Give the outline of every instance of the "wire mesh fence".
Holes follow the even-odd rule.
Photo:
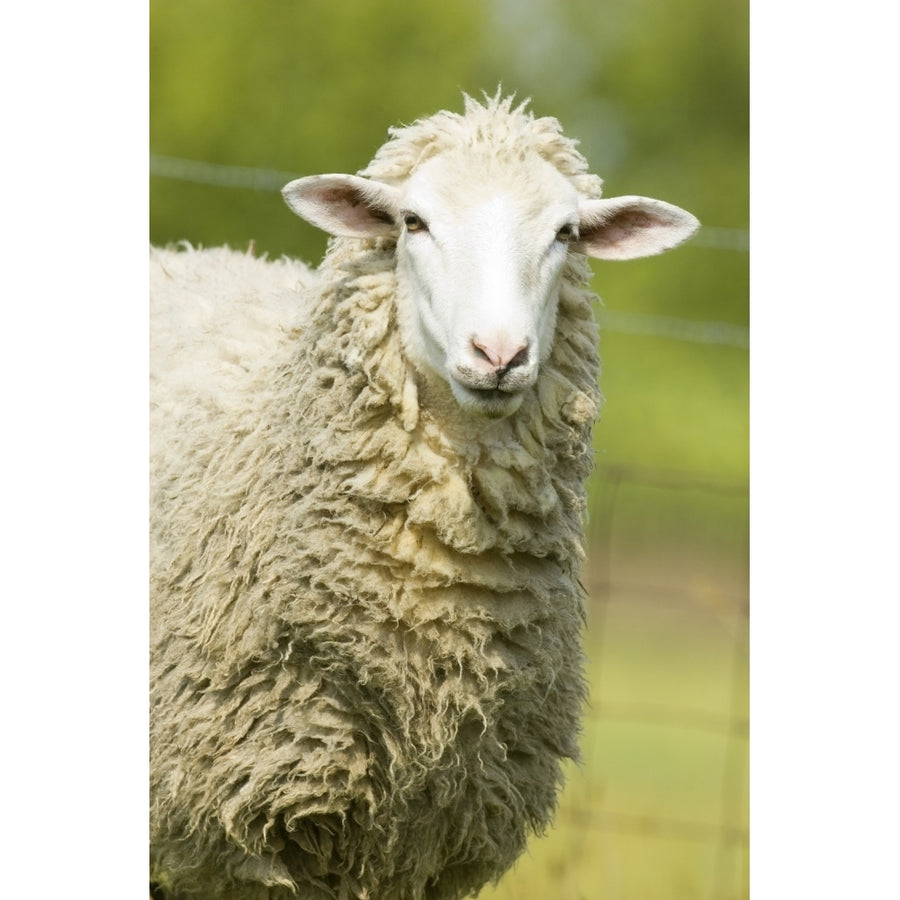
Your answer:
[[[748,485],[690,473],[601,464],[596,473],[584,583],[588,597],[587,654],[591,698],[584,725],[581,766],[571,770],[553,832],[489,896],[508,900],[553,897],[563,900],[629,900],[635,898],[710,900],[744,900],[749,894],[748,767],[749,737],[748,680],[749,588],[747,543]],[[657,512],[667,507],[683,517],[683,528],[672,530],[672,515]]]

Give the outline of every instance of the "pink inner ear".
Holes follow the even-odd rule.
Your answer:
[[[333,206],[341,206],[349,204],[354,207],[358,206],[361,201],[357,191],[343,187],[328,187],[320,190],[320,197],[323,202]]]
[[[582,208],[582,232],[578,248],[597,259],[632,259],[654,255],[672,248],[691,236],[699,224],[693,216],[678,207],[654,199],[637,197],[623,197],[606,200],[587,201]]]
[[[670,223],[665,222],[658,218],[639,211],[623,211],[615,216],[609,223],[598,229],[597,233],[604,243],[615,245],[630,238],[636,233],[655,227],[665,226]]]
[[[394,224],[393,217],[385,210],[369,201],[362,192],[350,186],[332,186],[319,189],[318,202],[328,210],[329,214],[338,219],[351,228],[369,232],[373,223]]]
[[[368,238],[390,235],[397,231],[393,213],[396,191],[389,187],[355,176],[335,174],[300,178],[286,185],[282,193],[289,207],[302,218],[333,236]]]
[[[327,207],[331,213],[343,219],[363,222],[367,217],[365,212],[369,209],[359,191],[347,187],[327,187],[319,190],[318,195],[318,202]],[[357,210],[362,206],[364,210],[360,214],[347,216],[348,210]]]

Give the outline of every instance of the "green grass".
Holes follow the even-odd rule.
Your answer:
[[[746,482],[749,459],[749,370],[747,349],[608,332],[600,336],[603,371],[600,382],[606,402],[593,435],[597,464],[623,463],[634,466],[689,472],[730,482]]]

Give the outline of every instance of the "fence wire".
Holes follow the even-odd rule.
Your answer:
[[[265,191],[279,191],[290,181],[300,176],[296,173],[283,172],[270,169],[244,166],[219,164],[150,153],[149,170],[151,177],[160,177],[200,184]]]
[[[620,333],[637,334],[681,341],[729,346],[749,350],[750,337],[748,328],[730,323],[711,321],[692,320],[680,318],[648,314],[639,314],[608,310],[599,306],[595,311],[601,330]]]
[[[732,505],[741,515],[749,503],[749,486],[746,482],[726,481],[692,473],[621,465],[599,465],[596,470],[589,557],[593,577],[587,581],[591,612],[588,629],[594,651],[601,659],[614,650],[622,634],[609,617],[628,609],[630,627],[650,627],[667,611],[686,615],[702,633],[712,628],[723,658],[717,670],[725,702],[721,709],[694,709],[684,704],[618,698],[602,677],[591,681],[592,702],[587,718],[594,728],[611,725],[649,725],[671,734],[693,732],[699,739],[725,742],[718,785],[712,772],[704,788],[717,796],[718,816],[713,822],[640,809],[611,809],[604,801],[605,787],[588,786],[564,811],[569,820],[592,832],[629,836],[644,842],[668,838],[710,847],[711,865],[697,896],[717,900],[745,900],[748,896],[749,837],[745,791],[748,776],[749,728],[747,693],[749,622],[749,587],[742,562],[732,566],[715,591],[716,603],[711,604],[697,581],[663,562],[655,580],[635,575],[635,566],[619,565],[621,553],[615,546],[616,525],[629,513],[627,490],[654,491],[669,496],[690,492]],[[701,571],[711,551],[694,543],[695,569]],[[713,513],[697,528],[710,534],[718,531],[721,525]],[[737,557],[743,559],[748,551],[738,530],[732,542]],[[655,554],[651,538],[637,550],[651,560]],[[595,762],[588,776],[603,777],[603,764]],[[692,541],[682,537],[684,553],[691,554]],[[602,893],[614,900],[615,890]]]
[[[596,313],[601,329],[611,332],[643,335],[687,342],[726,346],[748,349],[750,337],[748,327],[726,322],[692,320],[666,316],[620,312],[598,307]],[[228,188],[240,188],[277,193],[286,183],[300,176],[295,173],[255,167],[217,164],[151,153],[149,160],[150,176]],[[749,232],[742,229],[703,226],[690,241],[696,245],[718,250],[749,252]]]
[[[287,183],[301,174],[257,167],[221,164],[151,153],[149,159],[149,171],[151,176],[230,188],[241,188],[264,191],[279,191]],[[703,226],[692,240],[694,244],[712,249],[749,252],[749,233],[747,229],[710,226]]]

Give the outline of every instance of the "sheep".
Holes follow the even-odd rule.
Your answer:
[[[665,251],[691,236],[698,221],[678,207],[642,197],[601,199],[601,183],[554,118],[538,118],[500,93],[481,102],[466,97],[463,115],[444,111],[390,131],[389,139],[360,174],[311,176],[293,181],[282,191],[291,210],[333,236],[317,271],[285,258],[275,262],[227,249],[151,248],[151,878],[157,897],[229,900],[442,900],[469,896],[502,875],[553,818],[565,760],[576,760],[580,712],[586,697],[581,650],[584,483],[592,467],[591,429],[600,409],[598,344],[586,258],[627,259]]]

